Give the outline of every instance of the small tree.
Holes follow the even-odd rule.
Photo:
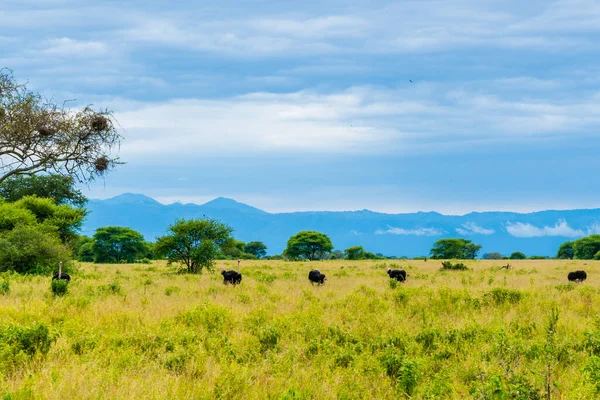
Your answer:
[[[267,247],[263,242],[258,241],[254,241],[246,244],[244,249],[246,253],[252,254],[258,258],[266,257],[266,253]]]
[[[169,227],[170,234],[158,238],[155,244],[154,249],[155,253],[165,257],[170,265],[174,263],[185,266],[186,271],[190,273],[201,273],[203,269],[213,270],[214,261],[221,247],[232,240],[231,235],[233,231],[230,227],[215,220],[207,219],[195,219],[193,220],[179,220]]]
[[[575,258],[580,259],[593,259],[594,255],[600,250],[600,235],[594,234],[577,240],[573,242],[573,246],[574,254]]]
[[[246,244],[242,241],[231,239],[222,246],[221,247],[221,254],[219,254],[219,258],[230,259],[234,259],[245,258],[244,255],[246,255],[244,250]]]
[[[346,259],[351,260],[361,260],[365,258],[365,252],[363,247],[361,246],[353,246],[344,250],[345,256]]]
[[[435,242],[431,252],[432,258],[437,259],[474,259],[482,246],[471,242],[472,241],[461,238],[450,238],[448,239],[441,239]]]
[[[124,261],[132,264],[136,259],[144,258],[148,250],[145,243],[143,236],[139,233],[129,228],[110,226],[97,229],[93,237],[94,241],[92,247],[94,254],[94,262],[99,263],[119,263]]]
[[[560,259],[573,259],[574,255],[573,242],[565,242],[560,246],[557,254],[557,258]]]
[[[85,236],[79,236],[76,241],[74,241],[73,251],[73,255],[78,261],[83,262],[94,262],[94,256],[93,247],[94,241],[92,238]]]
[[[289,239],[287,243],[287,247],[285,251],[285,255],[293,259],[304,258],[310,260],[314,260],[321,257],[326,253],[330,252],[333,248],[333,244],[328,236],[322,233],[313,231],[301,231]]]
[[[110,111],[94,111],[88,106],[76,112],[60,106],[27,89],[24,85],[18,84],[9,70],[0,69],[0,160],[0,184],[10,177],[20,175],[34,175],[45,172],[57,173],[81,181],[89,181],[109,170],[118,160],[110,157],[110,152],[118,146],[121,138],[116,130]]]
[[[61,261],[68,267],[71,256],[70,250],[63,244],[55,233],[49,227],[37,224],[32,225],[19,225],[11,230],[0,233],[0,272],[7,271],[13,271],[19,273],[49,273],[53,271],[56,265]]]
[[[499,260],[503,259],[503,257],[500,253],[496,252],[493,252],[489,253],[485,253],[482,257],[483,259],[490,260]]]
[[[512,253],[509,258],[512,259],[526,259],[526,255],[524,253],[520,252],[517,251]]]

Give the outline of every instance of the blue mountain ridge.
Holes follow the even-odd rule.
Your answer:
[[[334,212],[324,211],[280,213],[270,213],[234,200],[220,197],[202,205],[176,203],[164,205],[149,197],[139,194],[126,193],[106,200],[90,200],[87,206],[89,213],[82,229],[82,234],[91,236],[97,228],[112,225],[129,227],[143,234],[146,239],[152,241],[166,233],[168,226],[178,219],[203,218],[213,218],[232,226],[235,238],[246,242],[258,240],[267,244],[269,254],[281,254],[290,236],[302,230],[314,230],[325,233],[330,237],[336,249],[342,250],[353,245],[362,245],[367,251],[389,255],[413,257],[428,254],[435,240],[449,237],[463,237],[482,245],[481,255],[487,252],[497,252],[508,255],[514,251],[521,251],[528,255],[539,255],[554,256],[560,244],[593,233],[600,233],[600,209],[550,210],[528,213],[502,212],[474,212],[464,215],[445,215],[435,212],[423,212],[396,214],[386,214],[367,210]]]

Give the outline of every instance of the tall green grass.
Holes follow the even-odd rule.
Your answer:
[[[410,276],[405,283],[391,284],[382,261],[340,261],[293,263],[278,261],[243,261],[241,286],[224,286],[220,274],[180,275],[163,263],[122,265],[82,264],[64,296],[54,296],[48,289],[50,277],[10,275],[10,288],[0,295],[0,397],[8,398],[231,399],[439,399],[527,399],[560,398],[591,399],[600,398],[600,263],[544,260],[515,261],[512,270],[502,270],[491,261],[468,261],[466,271],[440,271],[440,261],[396,261],[393,267],[407,270]],[[311,286],[307,279],[308,270],[317,268],[330,278],[324,286]],[[588,280],[580,284],[567,284],[566,273],[577,268],[588,271]],[[218,268],[234,268],[233,262],[220,262]]]

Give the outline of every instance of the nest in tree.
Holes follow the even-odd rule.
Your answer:
[[[109,123],[107,118],[101,115],[97,114],[92,118],[91,122],[91,126],[92,130],[96,132],[100,132],[105,131],[109,129]]]
[[[104,156],[102,156],[95,160],[94,164],[95,166],[96,171],[100,172],[101,173],[107,170],[109,166],[109,160]]]
[[[53,128],[48,126],[39,126],[37,129],[38,132],[40,136],[45,138],[54,135],[56,132],[57,131]]]

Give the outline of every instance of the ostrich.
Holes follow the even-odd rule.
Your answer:
[[[58,273],[53,275],[52,280],[56,280],[60,279],[69,281],[70,283],[71,278],[69,274],[65,273],[62,272],[62,261],[60,261],[59,264],[59,271]]]

